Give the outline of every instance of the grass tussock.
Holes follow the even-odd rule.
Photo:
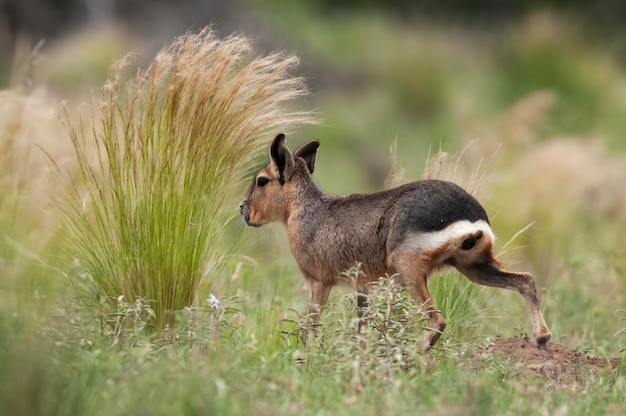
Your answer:
[[[278,130],[289,130],[293,125],[312,122],[310,113],[285,110],[286,104],[306,94],[302,80],[289,74],[298,61],[295,57],[279,53],[254,58],[249,41],[240,35],[221,40],[209,29],[182,36],[173,45],[159,53],[148,68],[133,75],[130,59],[122,60],[115,66],[98,99],[92,107],[93,127],[89,129],[67,123],[83,177],[75,186],[66,212],[69,252],[92,299],[107,308],[115,307],[115,300],[120,296],[132,303],[138,298],[151,299],[157,329],[172,323],[173,312],[193,304],[202,285],[210,287],[219,276],[219,264],[229,252],[229,221],[238,213],[234,197],[265,140]]]
[[[40,300],[46,296],[46,290],[40,290],[49,283],[50,279],[38,279],[41,275],[36,271],[44,264],[43,254],[57,224],[52,208],[54,199],[63,186],[54,180],[56,167],[50,158],[57,160],[59,164],[70,170],[71,161],[67,160],[72,148],[62,126],[55,113],[55,108],[39,90],[29,92],[17,88],[0,92],[0,302],[2,308],[36,296]]]
[[[422,330],[427,327],[426,316],[421,307],[408,296],[397,283],[394,276],[386,276],[369,285],[368,304],[362,311],[369,324],[361,328],[357,314],[357,296],[354,291],[338,298],[338,302],[329,304],[322,319],[315,327],[315,332],[310,330],[306,347],[301,351],[297,351],[294,357],[312,369],[334,366],[335,376],[343,379],[347,389],[362,391],[366,382],[374,377],[381,379],[385,383],[392,383],[398,376],[406,371],[419,371],[421,364],[421,340]],[[285,329],[285,340],[287,345],[299,347],[301,340],[300,336],[311,328],[310,316],[304,315],[295,320],[286,320]],[[346,272],[347,279],[353,278],[359,271],[357,267]]]
[[[557,104],[556,95],[548,91],[535,91],[518,100],[480,132],[480,140],[467,139],[463,166],[477,165],[492,154],[491,171],[484,182],[488,197],[497,197],[498,220],[518,229],[526,226],[532,220],[544,229],[563,230],[573,223],[592,224],[598,229],[604,229],[605,220],[620,221],[626,214],[626,195],[622,187],[626,173],[626,161],[622,155],[612,152],[606,141],[599,137],[574,136],[563,134],[545,136],[546,126],[550,124],[553,110]]]
[[[424,357],[422,341],[427,331],[427,317],[423,305],[417,303],[397,281],[397,276],[384,276],[368,285],[367,304],[362,308],[363,318],[359,318],[356,290],[340,296],[329,304],[319,323],[312,324],[309,315],[301,315],[298,320],[286,320],[285,343],[290,346],[299,346],[301,333],[307,335],[307,343],[300,358],[310,366],[320,366],[336,364],[338,373],[343,373],[347,383],[362,383],[373,378],[381,378],[386,382],[391,382],[400,375],[408,371],[421,371]],[[473,336],[467,336],[488,318],[484,316],[487,297],[480,287],[455,274],[449,273],[432,279],[430,286],[436,305],[449,323],[442,335],[441,341],[434,347],[434,351],[446,351],[449,345],[458,345]],[[355,281],[361,269],[357,266],[344,273],[347,280]],[[313,324],[316,331],[309,331]],[[365,388],[359,384],[358,389]]]

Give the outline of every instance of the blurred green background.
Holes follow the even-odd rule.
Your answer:
[[[136,54],[139,63],[149,62],[159,48],[169,44],[176,35],[209,25],[225,35],[238,31],[254,38],[259,51],[280,49],[295,53],[302,59],[300,74],[307,77],[312,94],[305,107],[319,110],[325,119],[321,126],[302,133],[320,137],[323,146],[319,176],[335,193],[381,188],[389,168],[387,155],[390,144],[397,139],[400,161],[411,179],[422,174],[428,151],[457,151],[473,140],[492,141],[491,148],[478,150],[488,160],[496,145],[503,144],[503,152],[509,152],[513,146],[568,136],[600,140],[610,152],[623,150],[622,117],[625,108],[623,67],[626,44],[622,23],[626,13],[624,2],[548,1],[387,1],[164,1],[75,0],[71,1],[3,0],[0,33],[0,81],[3,86],[21,84],[45,88],[50,96],[66,99],[84,96],[103,82],[110,65],[129,51]],[[23,59],[41,41],[37,61]],[[527,102],[524,108],[515,107],[531,97],[541,102]],[[540,91],[542,99],[531,95]]]
[[[626,111],[626,38],[622,23],[626,12],[624,2],[550,1],[475,2],[451,1],[223,1],[5,0],[1,3],[0,40],[0,81],[4,87],[38,96],[38,112],[53,113],[59,100],[84,101],[103,83],[112,63],[132,51],[139,66],[148,63],[159,49],[171,43],[175,36],[210,25],[225,36],[237,31],[253,38],[258,51],[286,50],[302,58],[298,74],[307,77],[311,94],[301,107],[318,111],[323,121],[288,139],[292,147],[314,136],[322,141],[316,176],[322,187],[332,193],[364,192],[382,189],[392,167],[390,148],[397,141],[396,162],[404,171],[399,181],[414,180],[428,175],[448,177],[473,190],[485,204],[502,243],[529,224],[535,225],[518,240],[513,258],[537,274],[541,285],[550,286],[570,261],[582,268],[589,267],[589,259],[612,259],[609,267],[620,271],[618,294],[624,292],[623,230],[626,213],[624,115]],[[38,135],[39,144],[54,158],[65,158],[69,148],[60,134]],[[283,242],[279,236],[271,248],[263,241],[251,250],[267,250],[267,257]]]
[[[111,65],[130,51],[139,66],[148,64],[159,49],[170,44],[177,35],[210,25],[223,36],[240,32],[252,38],[258,54],[281,49],[299,56],[302,62],[294,75],[306,76],[311,93],[300,108],[319,112],[321,124],[305,128],[288,140],[293,147],[315,136],[322,142],[315,176],[325,191],[344,194],[379,190],[389,185],[390,172],[395,175],[394,183],[429,177],[451,178],[479,196],[490,215],[506,263],[535,273],[539,286],[556,294],[546,297],[546,308],[568,308],[557,296],[580,298],[570,306],[593,305],[596,288],[613,295],[608,315],[623,307],[626,290],[624,238],[626,211],[624,115],[626,111],[626,35],[622,23],[626,13],[624,2],[550,1],[385,1],[223,1],[5,0],[1,3],[0,38],[0,81],[5,88],[32,96],[39,119],[30,126],[36,144],[57,162],[73,154],[54,115],[60,99],[75,103],[86,101],[105,80]],[[262,262],[273,259],[286,267],[296,286],[300,281],[285,246],[280,226],[257,234],[243,229],[247,244],[240,251]],[[38,242],[43,229],[21,218],[10,226]],[[523,228],[524,232],[510,245],[505,244]],[[15,250],[15,244],[5,243],[7,254]]]
[[[113,63],[132,52],[139,67],[144,67],[178,35],[210,26],[223,36],[241,32],[252,39],[258,55],[281,49],[302,59],[294,75],[305,76],[311,94],[296,107],[320,114],[320,124],[301,128],[287,140],[292,148],[314,137],[322,140],[314,176],[325,191],[340,194],[368,192],[426,177],[452,179],[477,195],[488,211],[498,241],[496,250],[509,269],[530,271],[535,276],[546,318],[557,343],[606,357],[625,354],[626,237],[626,1],[468,1],[352,0],[340,1],[72,0],[0,0],[0,211],[0,370],[8,375],[0,387],[0,402],[10,403],[15,414],[87,414],[95,409],[107,414],[106,402],[114,414],[149,413],[146,409],[198,409],[199,414],[257,411],[257,396],[269,396],[266,414],[301,414],[301,403],[288,401],[280,389],[302,396],[314,415],[319,396],[342,404],[359,391],[336,392],[335,386],[352,385],[351,356],[335,366],[301,370],[298,347],[290,343],[284,319],[306,309],[309,294],[289,253],[283,229],[278,225],[253,230],[234,224],[243,237],[229,261],[227,275],[215,279],[213,289],[220,300],[235,299],[235,313],[228,315],[223,343],[198,355],[163,348],[146,339],[120,352],[73,299],[68,276],[80,274],[79,265],[60,265],[53,238],[57,226],[52,201],[66,184],[52,183],[54,167],[71,170],[74,150],[59,119],[61,101],[80,109],[104,83]],[[454,385],[460,394],[424,406],[453,415],[474,399],[470,392],[503,396],[486,407],[475,406],[476,414],[502,413],[511,402],[527,413],[537,394],[499,381],[515,379],[515,371],[491,366],[473,391],[469,388],[475,368],[457,370],[456,353],[493,335],[521,336],[529,325],[525,306],[518,294],[482,290],[466,327],[461,318],[449,323],[450,363],[434,373],[441,386]],[[624,375],[575,400],[600,400],[576,407],[583,414],[603,413],[603,404],[623,404]],[[421,391],[409,382],[401,387],[378,386],[383,410],[411,408],[411,401],[390,400]],[[559,391],[543,397],[542,407],[549,415],[573,397]],[[181,387],[156,401],[154,391],[172,385],[171,376]],[[435,300],[446,290],[461,297],[465,287],[443,285]],[[204,382],[216,401],[206,403]],[[301,377],[313,384],[333,391],[310,389]],[[334,291],[331,303],[341,302],[341,291]],[[357,402],[370,411],[378,403]],[[416,380],[428,372],[418,365]],[[266,162],[265,153],[259,155],[258,166]],[[50,407],[28,407],[41,402]]]

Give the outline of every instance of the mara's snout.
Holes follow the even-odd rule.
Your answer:
[[[254,225],[250,223],[250,208],[246,200],[244,200],[239,204],[240,213],[244,220],[248,226],[252,226]]]

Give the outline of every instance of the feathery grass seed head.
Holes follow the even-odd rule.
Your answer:
[[[157,327],[162,328],[169,324],[174,312],[192,304],[197,299],[202,280],[207,278],[209,288],[219,274],[215,267],[206,271],[206,264],[218,265],[229,252],[228,223],[236,214],[234,197],[259,149],[278,130],[285,131],[296,125],[314,121],[309,112],[286,111],[285,104],[305,95],[303,79],[289,75],[298,58],[279,53],[254,58],[249,41],[241,35],[220,39],[209,29],[179,37],[169,48],[161,51],[147,69],[133,72],[130,58],[116,64],[98,99],[92,107],[93,125],[91,130],[67,123],[82,173],[82,181],[74,188],[68,216],[69,246],[93,278],[93,291],[109,297],[123,295],[130,302],[139,297],[154,300]],[[90,203],[83,203],[87,194]]]

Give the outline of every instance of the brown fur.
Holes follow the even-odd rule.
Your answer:
[[[542,317],[533,280],[530,274],[507,272],[493,256],[493,237],[484,210],[476,200],[457,186],[444,181],[424,181],[411,183],[385,191],[367,195],[335,196],[324,193],[312,180],[318,142],[312,141],[302,146],[293,154],[286,148],[284,135],[278,135],[270,147],[270,164],[255,175],[254,181],[241,206],[241,212],[249,226],[257,226],[276,221],[286,224],[289,245],[303,276],[311,285],[311,311],[316,318],[327,301],[331,288],[342,281],[341,274],[359,264],[361,272],[354,284],[359,292],[358,303],[361,308],[366,305],[367,284],[385,275],[398,275],[398,279],[409,291],[416,301],[427,309],[429,329],[423,347],[429,348],[436,343],[446,324],[428,291],[427,284],[428,277],[442,268],[453,266],[475,283],[516,290],[523,296],[528,306],[537,344],[544,345],[552,336]]]

